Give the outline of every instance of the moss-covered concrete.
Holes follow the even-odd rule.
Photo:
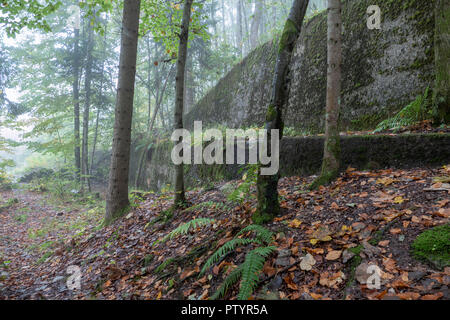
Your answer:
[[[369,30],[366,25],[368,15],[365,10],[374,2],[369,0],[348,0],[344,2],[343,19],[343,87],[341,115],[341,125],[343,130],[367,129],[374,128],[376,124],[398,112],[428,87],[433,87],[434,79],[434,20],[433,0],[379,0],[376,4],[380,6],[382,14],[381,30]],[[194,120],[202,120],[205,126],[224,125],[228,127],[245,127],[263,124],[266,116],[277,51],[278,39],[263,45],[255,50],[239,64],[234,67],[193,109],[185,118],[185,125],[191,129]],[[290,67],[290,89],[288,102],[283,116],[286,126],[309,132],[322,132],[324,128],[327,59],[326,40],[327,19],[325,10],[307,21],[296,44]]]
[[[450,163],[450,134],[407,134],[395,136],[349,136],[341,137],[342,158],[341,163],[341,171],[350,166],[358,169],[407,168],[426,165],[431,166],[438,166]],[[281,142],[280,151],[280,176],[307,175],[316,174],[320,171],[323,157],[324,143],[323,137],[284,137]],[[243,165],[190,165],[185,167],[185,173],[186,185],[190,187],[208,185],[213,181],[228,180],[240,178],[242,174],[239,170]],[[168,184],[172,184],[173,178],[173,166],[170,159],[172,144],[169,142],[158,145],[153,153],[147,169],[147,187],[152,190],[159,190]]]

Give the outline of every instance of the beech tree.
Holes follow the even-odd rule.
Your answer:
[[[341,151],[340,146],[339,122],[341,87],[342,41],[342,31],[341,0],[328,0],[328,13],[327,22],[328,26],[327,47],[328,55],[327,85],[326,104],[324,153],[321,172],[320,176],[315,180],[311,186],[312,189],[316,188],[321,185],[329,183],[336,178],[339,172]]]
[[[112,151],[108,188],[106,198],[106,210],[105,223],[109,223],[116,218],[122,215],[129,206],[128,191],[129,167],[130,155],[131,129],[133,110],[133,103],[135,84],[136,65],[140,8],[141,0],[125,0],[123,7],[123,15],[121,37],[121,49],[119,67],[119,77],[118,81]]]
[[[279,137],[282,138],[283,134],[283,127],[282,112],[288,95],[287,88],[288,84],[286,80],[290,61],[295,44],[300,34],[303,21],[310,0],[294,0],[290,13],[287,20],[279,43],[278,54],[273,81],[270,102],[266,115],[266,121],[265,128],[268,132],[267,141],[271,141],[271,129],[279,130]],[[278,185],[279,175],[262,175],[258,172],[257,183],[257,192],[258,204],[257,209],[252,218],[255,223],[264,223],[272,221],[275,216],[279,214]],[[270,144],[268,147],[268,155],[271,155]]]
[[[433,96],[433,117],[436,124],[445,123],[450,123],[450,40],[449,36],[450,30],[450,2],[447,0],[436,0],[435,7],[435,62],[436,78]]]
[[[193,0],[185,0],[180,36],[178,52],[176,80],[176,94],[174,118],[174,130],[183,129],[184,90],[185,82],[185,74],[187,55],[188,48],[189,30],[191,11]],[[175,207],[182,206],[186,201],[185,197],[184,176],[184,168],[183,164],[175,165],[175,194],[174,203]],[[180,139],[177,143],[181,143],[182,137]]]

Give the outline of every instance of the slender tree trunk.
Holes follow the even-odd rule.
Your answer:
[[[267,129],[268,155],[271,155],[270,145],[271,137],[271,130],[279,130],[279,137],[282,138],[283,130],[282,112],[288,95],[287,89],[288,85],[287,80],[288,69],[293,49],[300,34],[303,20],[308,6],[309,0],[294,0],[289,16],[285,24],[283,32],[280,40],[278,54],[273,82],[270,102],[266,116],[266,122],[265,129]],[[269,222],[280,212],[277,185],[278,187],[279,174],[271,175],[262,175],[258,171],[257,185],[258,207],[252,219],[257,224]]]
[[[191,10],[193,0],[185,0],[185,4],[184,8],[183,17],[180,35],[180,40],[177,64],[176,85],[176,97],[174,119],[174,129],[183,129],[183,119],[184,97],[185,71],[186,67],[188,38],[189,38],[189,29]],[[186,200],[185,198],[184,177],[184,168],[183,164],[175,165],[175,193],[174,206],[179,207],[185,204]],[[178,143],[181,143],[182,139],[181,137]]]
[[[130,156],[131,131],[136,70],[137,49],[140,8],[141,0],[124,0],[121,40],[121,49],[119,67],[119,76],[117,90],[114,131],[109,181],[107,194],[105,223],[110,223],[116,218],[121,216],[129,206],[128,191],[129,168]]]
[[[237,20],[238,26],[238,48],[240,55],[241,59],[243,56],[243,30],[242,19],[243,21],[242,14],[242,0],[238,0],[237,4],[238,8],[237,7],[238,15],[238,22]]]
[[[316,188],[320,185],[327,184],[337,177],[339,172],[341,151],[340,146],[339,123],[341,84],[342,42],[342,28],[341,5],[341,0],[328,0],[328,60],[327,83],[325,134],[324,153],[321,174],[311,186],[311,188]]]
[[[222,35],[225,42],[227,42],[227,34],[225,17],[225,1],[223,0],[221,2],[222,20],[222,30],[223,34]]]
[[[256,0],[254,13],[250,31],[251,32],[250,36],[251,42],[251,49],[255,49],[258,45],[259,39],[259,30],[260,28],[263,11],[263,1],[261,0]]]
[[[80,34],[80,30],[75,28],[74,33],[74,44],[73,67],[73,74],[74,77],[73,84],[74,114],[74,151],[75,161],[76,177],[78,181],[80,179],[81,165],[80,135],[80,113],[79,80],[80,58],[79,46]]]
[[[242,8],[244,21],[245,33],[245,39],[246,47],[245,54],[247,54],[250,50],[248,49],[252,46],[250,45],[249,28],[247,14],[247,10],[245,6],[245,2],[242,2]]]
[[[83,178],[82,179],[82,190],[86,184],[90,192],[90,180],[88,176],[89,174],[88,150],[89,128],[89,118],[91,97],[92,91],[91,93],[92,70],[93,58],[92,54],[93,48],[93,29],[88,22],[88,32],[87,55],[86,67],[85,82],[85,103],[83,117],[83,123],[82,146],[82,161],[81,165]]]
[[[100,100],[100,104],[97,108],[96,121],[95,126],[95,130],[93,144],[91,156],[90,166],[89,167],[91,173],[94,164],[94,160],[97,142],[98,136],[98,132],[99,122],[100,112],[101,108],[103,108],[104,99],[103,95],[104,63],[104,59],[102,62],[101,72],[100,93],[99,91]],[[103,51],[106,55],[107,35],[107,24],[105,21],[105,30],[103,44]]]
[[[435,9],[435,63],[436,77],[433,95],[433,116],[435,124],[450,123],[450,35],[450,1],[446,0],[436,0]]]

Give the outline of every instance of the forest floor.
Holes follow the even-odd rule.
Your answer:
[[[172,194],[141,193],[134,197],[132,211],[109,227],[101,227],[102,208],[98,203],[90,202],[54,200],[46,193],[35,193],[23,190],[0,193],[0,299],[208,299],[233,269],[244,261],[246,253],[253,248],[254,244],[243,246],[231,252],[199,277],[199,273],[208,257],[227,241],[233,239],[241,229],[250,224],[256,203],[253,190],[243,196],[243,202],[231,202],[227,196],[241,181],[231,181],[206,190],[198,189],[187,192],[190,208],[170,213]],[[274,233],[272,245],[278,249],[266,260],[259,283],[251,299],[382,299],[425,300],[450,299],[450,267],[439,269],[432,265],[412,258],[410,247],[417,235],[433,226],[448,224],[450,215],[449,183],[436,182],[436,178],[450,177],[450,167],[400,170],[357,171],[350,168],[332,184],[315,191],[308,191],[307,187],[315,177],[291,177],[281,179],[279,186],[282,214],[266,227]],[[168,240],[164,239],[171,231],[194,218],[214,218],[213,224],[197,228]],[[380,289],[369,289],[364,280],[369,276],[361,266],[377,265],[381,273]],[[81,268],[81,290],[72,291],[67,288],[68,267],[73,265]],[[236,283],[225,296],[226,299],[235,299],[240,287]]]

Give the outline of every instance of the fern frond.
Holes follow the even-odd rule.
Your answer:
[[[394,116],[379,123],[374,131],[374,133],[390,129],[397,130],[403,127],[407,127],[425,119],[430,110],[430,105],[429,86],[423,95],[417,97],[416,99],[401,110]]]
[[[227,277],[217,290],[210,298],[210,300],[216,300],[221,298],[224,297],[230,287],[231,287],[236,283],[238,282],[242,275],[242,266],[239,266],[228,275]]]
[[[238,296],[238,300],[247,300],[251,295],[254,291],[259,281],[259,275],[263,268],[267,257],[277,248],[273,246],[268,247],[260,247],[253,250],[248,253],[242,266],[242,278],[240,290]]]
[[[254,232],[256,237],[263,242],[267,244],[271,243],[274,235],[271,231],[264,227],[260,225],[255,225],[253,224],[246,227],[239,232],[236,236],[237,237],[248,232]]]
[[[261,241],[257,239],[244,239],[236,238],[227,242],[214,253],[206,262],[200,273],[200,276],[204,274],[208,268],[215,264],[219,259],[235,249],[238,246],[247,245],[251,243],[256,243],[262,245]]]
[[[175,259],[173,258],[168,258],[157,267],[154,271],[154,273],[161,273],[167,267],[175,261]]]
[[[215,221],[214,219],[204,218],[197,218],[199,219],[194,219],[182,225],[181,225],[168,234],[167,236],[163,238],[162,242],[164,242],[177,236],[182,234],[186,234],[188,233],[190,229],[196,229],[196,228],[214,223]]]

